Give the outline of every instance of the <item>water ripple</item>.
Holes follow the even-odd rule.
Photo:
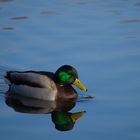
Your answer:
[[[11,2],[15,0],[13,0],[0,0],[0,2]]]
[[[134,5],[136,6],[140,6],[140,2],[139,2]]]
[[[26,16],[19,16],[10,18],[12,20],[19,20],[28,19],[28,17]]]
[[[42,15],[51,16],[55,15],[59,15],[57,12],[53,11],[42,11],[40,14]]]
[[[127,19],[129,20],[123,20],[118,22],[122,24],[137,23],[140,23],[140,20],[138,19]]]
[[[5,30],[14,30],[16,28],[8,26],[7,27],[3,27],[0,29]]]

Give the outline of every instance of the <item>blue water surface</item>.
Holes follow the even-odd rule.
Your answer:
[[[116,1],[110,0],[53,0],[49,1],[43,0],[29,0],[20,1],[14,0],[0,0],[0,84],[0,139],[3,140],[29,140],[33,139],[36,140],[40,139],[42,140],[51,139],[56,140],[60,139],[75,140],[89,140],[93,139],[98,140],[140,140],[140,53],[140,0],[120,0]],[[16,112],[5,104],[4,94],[7,88],[4,82],[3,77],[6,71],[11,69],[22,70],[41,70],[54,71],[63,64],[68,64],[74,66],[78,71],[79,76],[81,80],[88,88],[88,94],[96,97],[95,99],[85,100],[77,102],[76,106],[70,112],[82,111],[86,111],[85,115],[77,121],[73,129],[69,131],[61,132],[55,129],[54,125],[51,121],[51,116],[46,114],[27,114]],[[76,88],[75,89],[81,94],[86,94]]]

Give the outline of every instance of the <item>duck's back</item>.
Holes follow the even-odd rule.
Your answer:
[[[15,84],[19,85],[22,84],[31,86],[36,87],[46,87],[47,84],[47,87],[51,80],[52,82],[53,80],[54,74],[51,72],[34,71],[26,71],[22,72],[14,71],[8,71],[6,76],[5,78],[10,81],[8,83],[9,85],[14,83]]]

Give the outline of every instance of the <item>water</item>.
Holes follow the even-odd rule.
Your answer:
[[[140,74],[140,67],[139,63],[140,59],[140,27],[139,29],[140,19],[139,15],[140,11],[140,0],[120,0],[116,1],[110,0],[75,0],[59,1],[53,0],[49,1],[41,0],[40,2],[31,0],[30,2],[26,0],[22,1],[10,0],[0,0],[0,68],[1,72],[0,83],[0,113],[0,139],[4,140],[13,139],[43,139],[63,139],[77,139],[116,140],[135,140],[140,139],[140,112],[139,114],[140,106],[140,88],[139,84]],[[86,111],[86,113],[77,121],[72,130],[63,132],[58,131],[51,120],[51,115],[43,114],[38,115],[32,114],[28,114],[16,112],[5,104],[4,92],[7,87],[4,83],[2,76],[7,69],[26,70],[32,69],[35,70],[43,70],[54,71],[63,64],[69,64],[74,66],[78,71],[80,79],[88,88],[88,94],[92,96],[96,96],[96,98],[91,100],[82,100],[76,103],[75,107],[70,112]],[[85,94],[77,89],[76,89],[81,94]]]

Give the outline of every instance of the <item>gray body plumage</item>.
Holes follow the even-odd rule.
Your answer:
[[[31,71],[25,72],[19,72],[13,71],[9,72],[8,71],[6,78],[7,79],[9,80],[8,85],[9,83],[10,89],[9,87],[10,92],[21,96],[33,98],[37,99],[46,100],[55,100],[57,92],[57,88],[55,83],[51,77],[54,74],[50,73],[49,74],[49,76],[47,75],[48,73],[36,72]]]

